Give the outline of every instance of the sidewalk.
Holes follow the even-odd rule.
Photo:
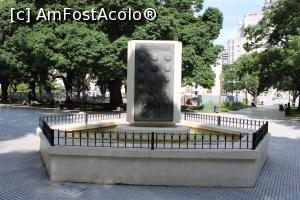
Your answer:
[[[49,179],[40,157],[38,150],[38,139],[35,134],[35,130],[38,125],[38,117],[42,114],[49,111],[36,109],[14,108],[9,108],[0,106],[0,199],[22,199],[26,200],[31,199],[102,199],[106,200],[113,199],[124,199],[139,200],[144,199],[155,200],[176,199],[181,200],[190,199],[235,200],[274,199],[283,200],[288,199],[293,200],[300,199],[300,120],[286,119],[283,113],[277,111],[277,107],[265,107],[251,108],[225,114],[236,117],[241,116],[253,119],[261,119],[270,121],[270,131],[272,135],[269,147],[269,157],[254,188],[211,188],[187,187],[129,186],[115,185],[105,186],[94,184],[83,184],[51,182]]]

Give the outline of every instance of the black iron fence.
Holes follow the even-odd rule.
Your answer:
[[[229,117],[225,117],[214,115],[210,115],[194,113],[183,113],[183,116],[184,120],[199,122],[221,126],[238,128],[252,130],[257,130],[263,126],[266,122],[265,121],[255,120],[246,119]]]
[[[240,133],[240,134],[208,132],[196,133],[157,133],[153,132],[149,133],[134,133],[112,132],[108,132],[101,129],[90,129],[75,131],[65,131],[52,129],[50,125],[73,123],[87,123],[87,121],[98,121],[110,119],[119,119],[123,117],[123,113],[102,113],[100,114],[84,114],[53,116],[45,116],[40,118],[39,123],[41,129],[51,146],[75,146],[98,147],[132,148],[166,149],[250,149],[255,150],[261,141],[268,132],[268,122],[241,119],[207,115],[197,114],[189,114],[185,113],[185,120],[209,123],[214,125],[236,127],[246,129],[257,127],[261,124],[257,131],[250,133]]]
[[[100,129],[94,129],[92,130],[68,131],[55,130],[53,134],[53,143],[50,145],[57,146],[75,146],[98,147],[130,148],[146,148],[154,150],[155,149],[252,149],[252,138],[251,134],[247,134],[211,133],[157,133],[153,132],[149,133],[137,133],[115,132],[105,132]]]
[[[90,114],[86,113],[82,114],[72,114],[56,115],[42,116],[41,119],[42,119],[48,123],[50,125],[68,124],[77,123],[83,123],[87,124],[91,122],[95,122],[100,121],[112,119],[120,119],[125,116],[123,112],[107,112],[109,113]]]
[[[94,92],[88,92],[90,93],[86,93],[84,96],[82,95],[79,97],[77,97],[77,93],[73,93],[71,96],[71,100],[74,102],[81,103],[79,102],[86,103],[109,103],[109,97],[104,97]],[[28,100],[28,92],[11,92],[7,95],[9,95],[9,98],[13,100],[26,101]],[[57,92],[55,92],[51,94],[53,99],[54,100],[58,102],[64,102],[66,98],[66,97],[65,93]],[[49,100],[50,97],[49,94],[45,93],[36,93],[36,97],[37,101],[44,102],[48,100]]]
[[[46,121],[42,118],[40,118],[39,121],[39,126],[41,129],[43,133],[49,142],[51,146],[54,146],[54,136],[55,132],[54,129],[51,128]]]
[[[253,134],[253,139],[252,137],[253,145],[252,143],[253,149],[252,147],[253,151],[259,144],[265,136],[267,133],[268,135],[268,122],[266,122],[254,133]]]

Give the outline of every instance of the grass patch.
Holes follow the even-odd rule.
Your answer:
[[[210,102],[206,103],[201,104],[204,106],[203,109],[200,109],[196,107],[192,107],[186,106],[182,107],[182,111],[185,112],[197,112],[210,113],[214,113],[214,107],[219,105],[217,104],[219,103],[215,103]],[[244,109],[248,107],[245,103],[239,102],[234,102],[230,103],[228,102],[224,102],[226,103],[222,103],[221,112],[238,111],[236,110]]]
[[[300,109],[299,109],[296,107],[291,107],[291,110],[289,114],[286,114],[286,116],[293,117],[300,117]]]
[[[222,105],[221,112],[238,111],[236,110],[244,109],[248,107],[247,105],[241,102],[235,102],[231,103],[225,103]]]

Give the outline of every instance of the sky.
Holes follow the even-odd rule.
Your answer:
[[[220,44],[226,47],[227,40],[230,39],[234,38],[237,34],[237,29],[238,21],[243,18],[246,13],[257,11],[260,11],[264,5],[265,0],[204,0],[204,10],[208,7],[217,7],[223,14],[224,19],[223,24],[223,28],[218,39],[213,42],[216,44]]]

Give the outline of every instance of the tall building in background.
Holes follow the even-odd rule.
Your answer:
[[[232,64],[241,56],[247,53],[244,48],[244,44],[248,41],[247,40],[245,36],[245,29],[250,26],[254,26],[258,24],[259,22],[263,17],[263,12],[261,11],[257,11],[259,12],[255,12],[247,13],[242,20],[240,20],[238,24],[236,37],[227,41],[227,46],[228,64]],[[287,103],[289,101],[289,97],[288,93],[281,92],[271,88],[268,90],[261,94],[258,98],[259,101],[266,105],[283,104]],[[275,0],[265,0],[264,9],[268,7],[273,3],[277,1]],[[254,50],[258,52],[259,52],[263,50],[263,48],[259,49]],[[242,91],[235,91],[235,93],[245,93]],[[249,102],[252,100],[249,94],[248,96]]]
[[[254,12],[248,13],[245,15],[243,19],[238,22],[237,33],[236,37],[227,41],[228,64],[233,64],[238,58],[246,53],[246,52],[243,46],[246,43],[245,30],[247,27],[257,25],[262,18],[263,16],[263,12],[261,11],[257,11],[259,12]]]
[[[223,78],[222,73],[223,65],[228,64],[228,54],[225,50],[219,54],[219,55],[217,60],[215,64],[211,66],[211,68],[215,74],[215,85],[212,87],[208,89],[200,86],[195,85],[191,86],[186,86],[182,87],[181,93],[182,95],[182,104],[184,104],[188,98],[192,99],[194,104],[195,104],[196,100],[197,99],[201,98],[201,102],[204,103],[211,103],[218,104],[219,100],[219,96],[222,95],[222,100],[223,102],[227,101],[228,102],[241,101],[242,99],[239,95],[233,96],[232,95],[228,96],[226,92],[226,91],[223,90],[222,85]]]
[[[265,4],[264,7],[268,7],[269,6],[273,3],[277,1],[275,0],[265,0]]]
[[[228,64],[228,52],[224,51],[221,53],[222,59],[222,65]]]
[[[231,39],[227,41],[227,48],[228,60],[228,64],[232,64],[241,56],[246,53],[243,47],[244,42],[245,44],[245,39],[240,37],[236,37],[235,39]]]

